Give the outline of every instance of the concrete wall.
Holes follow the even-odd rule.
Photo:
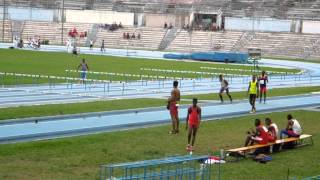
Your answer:
[[[24,20],[43,21],[53,21],[54,17],[54,10],[41,9],[37,8],[19,7],[10,7],[9,5],[8,10],[9,18],[13,20]]]
[[[179,28],[183,26],[184,25],[189,23],[189,16],[180,16],[168,14],[146,14],[145,17],[146,26],[153,27],[163,27],[165,22],[168,24],[169,27],[170,23],[174,26]]]
[[[302,33],[320,33],[320,22],[318,21],[303,21],[302,29]]]
[[[291,20],[282,20],[267,18],[261,19],[257,19],[253,20],[252,18],[240,18],[226,17],[225,20],[225,29],[230,30],[245,30],[250,31],[253,29],[257,31],[262,31],[281,32],[290,32],[291,30]]]
[[[66,10],[66,22],[72,22],[91,23],[110,24],[114,23],[115,21],[118,25],[121,21],[122,25],[133,25],[134,21],[134,13],[125,13],[119,12],[105,11],[85,10]]]

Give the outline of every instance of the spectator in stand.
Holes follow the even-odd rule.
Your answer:
[[[84,31],[84,37],[87,37],[87,31]]]
[[[67,52],[69,52],[69,48],[71,47],[71,41],[68,39],[66,42]]]
[[[32,48],[32,40],[33,39],[29,38],[27,43],[27,47],[30,48]]]
[[[93,40],[91,38],[90,43],[90,50],[94,49],[93,48]]]
[[[16,35],[13,40],[13,47],[18,47],[18,39]]]
[[[41,42],[40,37],[37,42],[37,48],[40,48],[41,44]]]
[[[123,28],[121,21],[119,24],[119,28]]]
[[[136,37],[134,32],[131,37],[133,39],[137,38]]]
[[[141,39],[141,35],[142,34],[138,33],[137,38],[139,41]]]
[[[123,39],[126,39],[126,33],[124,31],[123,35]]]
[[[101,52],[105,52],[105,44],[104,40],[102,40],[101,45]]]
[[[164,29],[167,29],[168,27],[167,23],[165,21],[164,25]]]
[[[170,29],[174,28],[173,27],[172,23],[170,23],[169,28]]]
[[[18,47],[21,48],[25,47],[24,46],[24,43],[22,39],[21,38],[18,44]]]
[[[128,32],[126,36],[128,40],[129,38],[130,40],[130,34]]]

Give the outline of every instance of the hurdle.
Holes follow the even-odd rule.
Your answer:
[[[170,157],[162,159],[157,159],[126,163],[105,165],[101,165],[100,180],[111,180],[115,179],[120,180],[139,180],[146,179],[150,180],[152,179],[156,180],[167,179],[193,180],[199,179],[204,180],[211,180],[211,165],[202,163],[210,157],[206,156],[192,156],[188,155],[186,156],[178,156]]]
[[[106,75],[118,77],[122,77],[124,79],[126,78],[125,82],[128,82],[128,78],[132,78],[132,80],[136,80],[140,79],[141,80],[144,78],[153,80],[154,79],[158,80],[161,79],[176,79],[175,77],[165,76],[156,75],[142,74],[141,73],[139,74],[120,73],[109,72],[105,72],[87,71],[67,70],[69,69],[65,70],[69,75],[70,77],[70,73],[77,73],[86,72],[87,74],[100,75]],[[133,78],[137,78],[137,79],[133,79]]]
[[[241,73],[246,72],[253,72],[257,73],[262,71],[258,70],[254,70],[244,69],[228,68],[224,68],[208,67],[200,67],[200,69],[215,70],[230,71],[234,71],[243,72]],[[303,70],[296,73],[292,72],[288,72],[276,71],[269,71],[269,70],[266,72],[273,74],[278,74],[293,75],[303,74],[304,72]]]

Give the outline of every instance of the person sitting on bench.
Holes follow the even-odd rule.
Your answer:
[[[268,131],[266,127],[262,124],[260,119],[255,119],[255,127],[256,127],[255,131],[253,130],[247,132],[248,134],[248,135],[245,142],[245,146],[252,145],[255,143],[260,144],[267,144],[268,142]]]
[[[293,117],[290,113],[288,116],[287,114],[287,119],[288,121],[286,129],[283,129],[280,134],[280,139],[282,139],[283,135],[283,134],[288,136],[289,137],[299,137],[301,135],[302,131],[302,129],[299,122],[295,119]]]
[[[277,140],[277,136],[279,132],[278,129],[277,125],[273,122],[272,121],[271,119],[267,117],[265,120],[265,123],[267,127],[269,135],[268,137],[268,141],[273,143],[274,142]]]

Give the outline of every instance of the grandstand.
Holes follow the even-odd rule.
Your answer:
[[[141,0],[79,0],[75,1],[67,0],[57,0],[53,1],[45,0],[30,1],[26,0],[9,0],[0,5],[2,19],[0,27],[1,42],[12,42],[13,37],[20,37],[24,40],[35,37],[46,40],[53,45],[59,45],[64,44],[68,38],[68,30],[75,28],[81,32],[88,31],[88,36],[78,40],[78,46],[88,46],[90,40],[94,40],[96,48],[100,46],[102,40],[104,39],[107,47],[112,48],[155,50],[162,50],[182,52],[215,51],[225,51],[246,52],[248,48],[261,48],[263,56],[268,56],[317,59],[320,55],[317,49],[319,45],[319,33],[310,29],[320,17],[320,0],[299,0],[264,1],[252,0],[248,1],[240,0],[225,1],[219,0],[192,0],[188,1],[158,0],[149,1]],[[78,19],[70,18],[77,11],[101,17],[104,11],[112,15],[116,11],[124,13],[123,18],[115,19],[101,18],[100,22],[93,22],[85,17],[79,17]],[[98,28],[99,24],[109,24],[124,21],[124,28],[114,31],[110,31]],[[209,19],[193,19],[192,14],[213,19],[213,24],[218,29],[213,31],[203,27],[203,22]],[[123,38],[123,33],[141,33],[141,39],[128,40]],[[162,28],[164,22],[172,23],[174,29],[170,30]],[[191,31],[181,27],[190,24]],[[246,21],[246,27],[236,27],[244,22]],[[284,29],[276,28],[279,23]],[[275,29],[269,28],[270,22]],[[36,16],[40,14],[45,17]],[[25,16],[21,15],[26,12]],[[242,18],[250,18],[245,20]]]

